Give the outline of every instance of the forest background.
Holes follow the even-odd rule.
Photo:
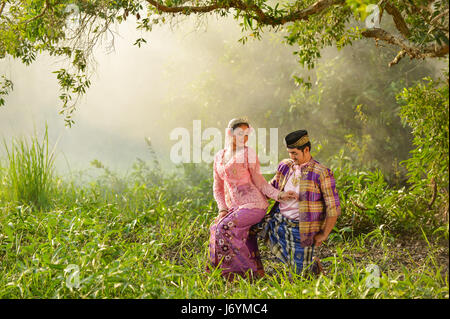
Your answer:
[[[5,298],[54,297],[149,297],[153,298],[194,297],[223,297],[366,298],[419,297],[448,298],[448,16],[448,1],[409,1],[418,11],[408,10],[407,2],[336,1],[336,7],[286,26],[266,27],[298,12],[285,1],[287,11],[270,11],[272,2],[252,1],[276,20],[252,18],[256,8],[242,7],[235,16],[224,17],[223,5],[235,6],[236,1],[221,2],[214,15],[184,16],[187,10],[165,14],[166,8],[176,8],[190,2],[160,2],[166,6],[158,6],[152,1],[52,1],[0,1],[0,65],[5,73],[0,84],[1,126],[3,141],[1,168],[0,295]],[[207,257],[208,226],[218,212],[212,196],[211,164],[169,164],[170,132],[177,127],[192,129],[192,120],[202,120],[202,127],[224,128],[231,117],[247,115],[255,128],[278,127],[280,160],[286,156],[281,138],[290,131],[306,128],[312,138],[313,156],[335,172],[343,213],[327,244],[319,251],[329,274],[295,282],[289,280],[285,269],[261,247],[267,262],[268,277],[253,285],[243,280],[231,288],[214,273],[210,276],[202,273]],[[368,15],[367,7],[373,2],[386,10],[378,24],[392,34],[406,32],[394,9],[401,11],[407,30],[408,46],[364,34]],[[81,32],[66,32],[72,12],[80,14],[82,30],[97,26],[89,17],[105,28],[98,36]],[[378,287],[367,285],[370,264],[380,271]],[[294,1],[298,7],[311,5],[314,1]]]

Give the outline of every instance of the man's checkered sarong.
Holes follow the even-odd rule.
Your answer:
[[[295,221],[288,219],[282,215],[279,211],[278,205],[275,205],[268,215],[266,215],[262,221],[252,227],[251,231],[257,234],[259,240],[263,240],[270,250],[279,260],[288,265],[297,274],[303,274],[307,271],[316,274],[318,271],[316,264],[312,262],[313,258],[314,246],[301,247],[300,242],[299,223]]]

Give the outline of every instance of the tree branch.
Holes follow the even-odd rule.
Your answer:
[[[402,49],[396,57],[390,64],[391,65],[396,64],[406,53],[412,59],[416,59],[418,58],[423,59],[427,57],[442,57],[449,53],[449,46],[445,44],[441,46],[432,45],[424,49],[412,46],[407,44],[402,40],[394,36],[382,29],[378,28],[374,28],[362,32],[362,35],[367,38],[373,38],[377,40],[381,40],[399,47]],[[403,51],[405,53],[400,53]]]
[[[26,25],[31,22],[38,19],[43,16],[50,7],[48,0],[45,0],[45,4],[43,8],[40,13],[36,16],[28,20],[21,22],[21,23]]]
[[[449,45],[444,45],[440,46],[434,45],[432,45],[422,51],[424,51],[424,52],[422,56],[425,57],[443,57],[448,54],[449,54]]]
[[[219,9],[226,9],[232,7],[227,3],[219,4],[217,3],[213,5],[203,6],[187,6],[169,7],[164,5],[160,3],[156,0],[146,0],[146,1],[160,11],[168,13],[183,13],[187,14],[192,13],[205,13],[213,11]],[[231,0],[230,3],[232,2]]]
[[[6,0],[2,1],[0,9],[0,18],[2,15],[3,11],[6,4]]]
[[[408,0],[406,3],[412,10],[414,13],[419,14],[428,24],[429,22],[429,21],[428,17],[424,14],[422,10],[417,7],[415,3],[411,0]]]
[[[442,12],[435,17],[430,21],[430,24],[433,24],[438,20],[444,16],[448,15],[449,13],[449,9],[446,9],[446,10]]]
[[[400,47],[407,53],[411,56],[416,57],[420,55],[420,50],[414,47],[408,45],[403,41],[384,30],[379,28],[374,28],[362,32],[362,35],[367,38],[375,38]]]
[[[410,34],[410,31],[399,10],[389,2],[386,2],[385,7],[386,12],[392,16],[396,27],[402,35],[406,38],[408,38]]]
[[[310,16],[321,12],[334,5],[341,4],[339,5],[345,4],[345,0],[319,0],[308,7],[288,14],[284,16],[277,17],[266,13],[254,3],[249,4],[245,3],[240,0],[231,0],[221,3],[217,3],[212,5],[202,6],[187,6],[169,7],[162,4],[155,0],[145,0],[150,4],[160,11],[168,13],[182,13],[186,14],[195,13],[205,13],[220,9],[238,9],[249,13],[253,11],[256,15],[251,18],[263,25],[272,25],[270,26],[282,25],[286,23],[301,20],[307,20]]]
[[[290,14],[284,18],[281,19],[282,24],[286,23],[287,22],[292,22],[298,20],[307,20],[309,16],[322,12],[328,8],[334,5],[341,5],[345,4],[346,0],[320,0],[322,1],[318,1],[307,8],[298,11],[291,14]]]
[[[393,65],[397,64],[406,54],[406,51],[402,50],[400,51],[399,51],[397,55],[388,65],[390,68]]]
[[[231,0],[220,2],[213,1],[212,4],[200,6],[190,6],[186,5],[170,7],[158,2],[160,0],[145,0],[152,6],[161,12],[170,13],[179,13],[187,15],[191,13],[207,13],[222,9],[234,9],[243,11],[256,21],[261,25],[275,26],[302,20],[308,20],[310,16],[323,12],[327,9],[335,5],[343,6],[347,2],[344,0],[319,0],[308,7],[291,12],[278,16],[270,14],[266,12],[253,2],[238,0]],[[394,60],[389,63],[389,66],[396,64],[407,54],[411,59],[430,57],[442,57],[449,53],[449,48],[447,44],[440,46],[433,45],[427,48],[423,48],[411,45],[404,41],[409,37],[411,33],[399,9],[387,1],[382,1],[382,4],[387,13],[392,16],[396,27],[403,38],[396,37],[382,29],[378,28],[363,31],[362,35],[367,38],[372,38],[383,41],[401,48]],[[414,11],[421,14],[423,17],[423,12],[411,2]]]

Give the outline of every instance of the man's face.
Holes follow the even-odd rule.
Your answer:
[[[295,148],[293,149],[287,148],[287,150],[291,159],[295,162],[293,163],[299,165],[304,163],[307,162],[307,148],[306,148],[302,151]]]

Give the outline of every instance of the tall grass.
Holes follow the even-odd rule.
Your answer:
[[[19,204],[26,204],[31,205],[38,209],[45,208],[49,205],[54,188],[54,164],[55,156],[54,149],[49,152],[48,135],[47,125],[41,143],[36,136],[30,137],[29,141],[24,138],[13,139],[10,148],[3,138],[3,142],[6,152],[8,165],[6,171],[7,196],[10,200]]]
[[[428,246],[421,250],[419,258],[411,251],[411,259],[405,259],[409,251],[398,248],[397,239],[382,224],[365,233],[356,233],[357,227],[340,227],[324,245],[325,255],[321,257],[327,273],[317,278],[290,276],[287,267],[271,259],[267,247],[260,245],[267,276],[254,282],[240,279],[231,284],[225,281],[218,270],[208,274],[204,271],[208,258],[209,226],[217,214],[216,205],[211,191],[212,178],[203,179],[212,171],[207,167],[181,167],[178,174],[161,173],[158,168],[140,160],[128,177],[119,177],[97,160],[92,164],[105,173],[94,182],[78,185],[69,180],[53,189],[58,177],[53,174],[53,152],[48,152],[48,141],[46,133],[41,144],[34,137],[31,144],[16,142],[8,153],[9,167],[5,167],[3,174],[11,183],[0,183],[0,194],[11,188],[14,180],[23,182],[22,193],[33,193],[25,187],[33,187],[33,183],[26,184],[23,179],[35,179],[34,183],[47,183],[47,191],[41,184],[39,189],[53,205],[46,210],[34,210],[30,194],[22,200],[23,205],[12,205],[6,201],[0,201],[0,298],[320,298],[449,298],[448,265],[442,262],[442,249],[448,255],[448,246],[443,247],[434,242],[428,233],[425,238]],[[380,270],[377,286],[369,286],[367,282],[371,273],[366,268],[375,264]],[[40,173],[48,172],[45,179],[34,177]],[[350,213],[348,207],[344,205],[343,218]],[[194,175],[201,181],[191,183]],[[417,237],[425,236],[425,228]]]

